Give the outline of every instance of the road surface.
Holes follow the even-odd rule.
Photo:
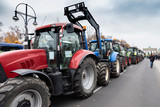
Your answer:
[[[109,85],[105,87],[98,87],[98,88],[94,94],[89,98],[85,99],[78,99],[71,95],[67,96],[62,96],[52,97],[52,103],[51,107],[160,107],[160,61],[155,61],[155,65],[151,69],[149,66],[149,61],[148,59],[144,59],[143,61],[135,65],[132,65],[128,67],[127,68],[121,75],[119,78],[111,78],[111,81]]]

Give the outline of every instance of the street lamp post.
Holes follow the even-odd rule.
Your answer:
[[[34,26],[38,25],[36,21],[36,17],[37,19],[36,14],[33,8],[29,5],[24,3],[21,3],[17,5],[15,11],[15,16],[13,18],[14,21],[18,21],[19,19],[17,16],[18,13],[23,19],[25,24],[25,40],[23,40],[27,42],[28,40],[28,49],[30,49],[30,41],[28,35],[28,23],[30,19],[34,19],[33,25],[36,25]],[[21,5],[25,5],[26,9],[25,7],[25,13],[18,11],[17,10],[18,6],[20,6]],[[28,14],[28,8],[32,9],[34,14],[34,16]],[[25,48],[26,50],[27,46],[25,43]]]

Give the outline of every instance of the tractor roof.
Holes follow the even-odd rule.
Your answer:
[[[62,26],[66,26],[67,23],[55,23],[47,25],[46,25],[36,28],[36,30],[38,30],[51,27],[55,27]],[[73,23],[74,28],[76,28],[80,30],[82,30],[82,28],[74,24]]]
[[[101,41],[114,41],[111,39],[101,39]],[[97,42],[97,40],[92,40],[89,42]]]
[[[139,49],[136,47],[128,47],[130,48]]]

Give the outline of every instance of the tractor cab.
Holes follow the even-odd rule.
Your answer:
[[[106,59],[110,59],[110,56],[113,51],[112,42],[112,40],[110,39],[101,39],[102,53],[103,58]],[[100,55],[97,53],[99,53],[99,49],[97,47],[97,40],[93,40],[89,42],[90,46],[89,50],[93,51],[96,55],[96,56]]]
[[[113,50],[119,53],[121,57],[122,56],[126,56],[126,52],[123,46],[121,46],[123,45],[118,42],[114,41],[113,42]]]
[[[121,49],[120,44],[117,42],[113,41],[113,50],[120,53]]]
[[[60,69],[68,69],[69,67],[69,63],[72,57],[75,52],[81,49],[80,43],[81,35],[81,28],[75,25],[71,24],[67,24],[63,23],[64,24],[60,23],[62,24],[54,24],[41,27],[36,29],[36,32],[35,41],[33,45],[33,48],[36,49],[45,49],[45,50],[47,54],[48,63],[49,67],[57,67]]]

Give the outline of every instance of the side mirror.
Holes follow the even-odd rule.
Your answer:
[[[68,23],[70,24],[66,24],[66,27],[67,33],[73,33],[74,32],[74,28],[72,23]]]

